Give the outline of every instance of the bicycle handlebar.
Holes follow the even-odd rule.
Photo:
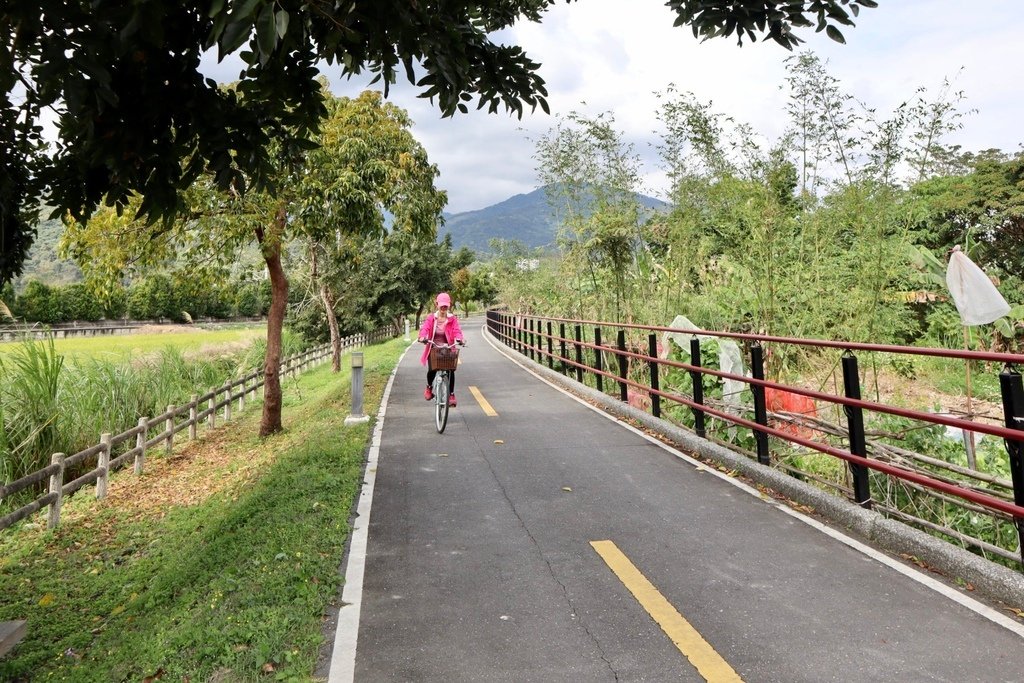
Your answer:
[[[466,346],[464,341],[457,340],[455,344],[438,344],[433,341],[434,340],[426,339],[421,341],[421,343],[432,346],[436,348],[443,349],[455,349],[458,347]]]

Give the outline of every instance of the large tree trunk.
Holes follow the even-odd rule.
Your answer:
[[[282,266],[280,254],[281,250],[280,236],[283,232],[285,215],[282,208],[275,219],[275,239],[265,242],[263,229],[257,230],[257,237],[262,249],[271,285],[271,301],[268,316],[266,354],[264,366],[264,403],[259,435],[263,437],[279,432],[283,429],[282,422],[282,393],[280,379],[280,371],[282,348],[282,333],[288,294],[288,281]]]
[[[332,348],[332,370],[336,373],[340,371],[341,346],[340,336],[340,332],[334,308],[334,299],[330,290],[326,284],[321,283],[320,288],[320,293],[329,325]]]

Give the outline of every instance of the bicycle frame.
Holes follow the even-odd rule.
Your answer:
[[[438,433],[443,433],[447,423],[449,408],[450,370],[438,370],[433,383],[433,387],[435,407],[435,423]]]
[[[432,385],[432,390],[434,394],[435,414],[435,425],[439,434],[444,432],[448,420],[450,387],[452,369],[439,369],[436,372]],[[436,344],[431,341],[427,341],[427,345],[442,350],[453,351],[457,358],[458,350],[457,345],[442,345]]]

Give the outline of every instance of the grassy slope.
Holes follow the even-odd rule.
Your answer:
[[[165,456],[154,451],[141,478],[124,469],[113,478],[109,498],[97,503],[89,486],[68,502],[59,529],[50,533],[37,526],[0,533],[0,619],[28,618],[28,637],[0,663],[0,680],[139,681],[152,677],[180,681],[312,680],[325,608],[338,595],[338,568],[349,532],[348,516],[358,489],[373,423],[344,427],[342,421],[350,407],[348,368],[335,377],[327,364],[285,384],[284,433],[261,442],[256,436],[260,410],[249,407],[242,416]],[[398,340],[366,349],[365,408],[375,414],[388,376],[405,344]]]

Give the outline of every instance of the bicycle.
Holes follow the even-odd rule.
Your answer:
[[[429,369],[437,371],[433,381],[432,388],[435,406],[435,422],[438,434],[443,433],[447,423],[449,408],[449,399],[451,378],[450,373],[457,369],[459,354],[459,344],[437,344],[429,340],[424,342],[430,346],[429,363]]]

